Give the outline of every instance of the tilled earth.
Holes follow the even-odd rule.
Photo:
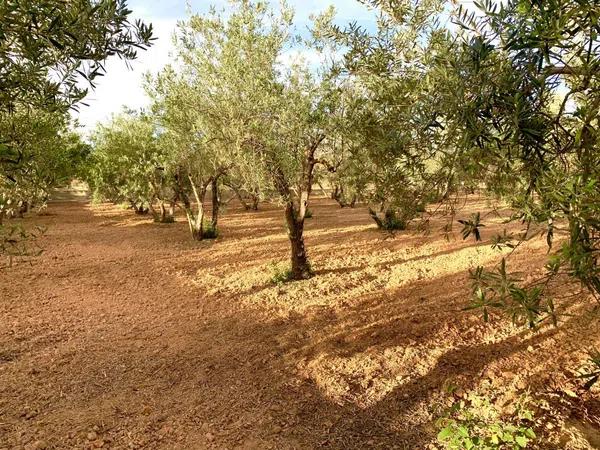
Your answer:
[[[557,328],[549,324],[532,333],[496,315],[486,325],[479,311],[464,311],[470,296],[469,269],[479,265],[494,266],[503,255],[487,244],[442,233],[443,219],[431,220],[428,234],[413,230],[391,234],[378,232],[363,209],[340,209],[332,202],[320,197],[311,207],[315,216],[307,221],[306,240],[316,277],[303,282],[276,284],[271,278],[285,267],[289,249],[281,211],[271,204],[254,213],[228,206],[221,220],[221,237],[212,242],[191,242],[184,221],[161,225],[113,206],[73,202],[53,203],[45,216],[31,215],[21,223],[26,227],[43,224],[48,230],[40,240],[44,254],[0,271],[0,449],[94,448],[201,449],[298,449],[435,448],[436,421],[453,396],[479,391],[501,408],[526,392],[538,404],[536,428],[541,448],[600,449],[600,394],[597,387],[585,392],[577,375],[587,359],[586,351],[600,344],[596,303],[577,286],[566,281],[553,288],[557,304],[566,305]],[[526,279],[541,273],[548,252],[543,238],[532,240],[509,257],[509,265]],[[485,219],[484,240],[503,229],[502,218],[491,214]],[[484,201],[472,200],[458,218],[488,207]]]

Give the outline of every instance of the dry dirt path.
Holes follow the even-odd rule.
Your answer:
[[[34,260],[0,272],[0,448],[15,449],[53,448],[300,449],[424,448],[435,434],[435,416],[447,396],[442,388],[450,382],[466,388],[500,384],[503,390],[539,386],[554,392],[554,383],[566,379],[563,371],[580,363],[582,336],[597,343],[597,317],[589,315],[534,335],[504,325],[484,325],[476,314],[460,312],[468,294],[467,269],[473,265],[494,263],[499,256],[486,246],[411,233],[387,237],[374,230],[364,211],[340,210],[327,200],[318,200],[307,233],[307,242],[317,275],[313,280],[281,286],[271,284],[272,262],[285,261],[288,249],[281,215],[273,206],[254,214],[231,209],[222,219],[222,237],[215,242],[190,242],[184,222],[162,226],[113,207],[91,207],[83,203],[52,204],[47,216],[27,218],[24,225],[45,224],[49,232],[40,240],[46,252]],[[597,394],[590,394],[585,404],[592,435],[600,408]],[[544,260],[539,242],[519,260],[534,265]]]

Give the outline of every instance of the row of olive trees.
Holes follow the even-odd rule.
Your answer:
[[[5,161],[3,175],[0,179],[0,226],[6,217],[20,217],[32,207],[40,208],[44,207],[51,189],[66,182],[75,175],[74,167],[85,158],[87,147],[80,139],[78,135],[68,129],[66,119],[64,115],[51,112],[19,110],[0,122],[0,133],[13,151],[18,151],[18,158],[11,162]]]
[[[192,235],[197,239],[214,234],[218,219],[205,220],[205,198],[211,190],[218,205],[219,183],[260,198],[275,198],[283,204],[291,247],[292,278],[307,278],[311,272],[303,238],[304,221],[314,183],[325,180],[334,188],[333,196],[343,205],[366,203],[375,222],[385,229],[405,228],[431,201],[445,201],[478,185],[512,204],[519,218],[530,225],[530,233],[496,238],[497,245],[516,245],[530,236],[534,225],[545,224],[549,243],[561,224],[568,223],[569,242],[552,258],[550,275],[567,272],[595,291],[600,291],[597,264],[597,165],[598,93],[595,6],[562,0],[544,8],[534,1],[514,0],[501,6],[486,1],[481,15],[470,15],[459,9],[451,15],[461,31],[452,31],[437,19],[448,11],[443,0],[393,2],[381,0],[370,2],[383,13],[374,33],[353,25],[343,29],[335,25],[331,10],[316,19],[310,39],[303,40],[294,35],[292,12],[284,6],[275,14],[266,2],[234,1],[231,15],[215,13],[193,17],[179,26],[176,36],[177,60],[146,84],[153,103],[149,116],[158,159],[142,158],[149,166],[139,172],[146,182],[146,204],[164,196],[151,187],[154,178],[168,184],[166,196],[184,207]],[[542,302],[540,286],[514,287],[509,295],[495,292],[489,274],[478,272],[477,303],[484,308],[500,304],[535,322],[551,310],[553,305]],[[287,49],[301,45],[315,53],[344,56],[318,68],[302,62],[282,65]],[[466,234],[480,236],[478,220],[464,221]]]
[[[179,25],[176,35],[177,60],[155,77],[148,77],[147,90],[153,102],[149,118],[122,117],[97,131],[91,175],[92,185],[103,188],[103,196],[151,205],[158,195],[152,186],[157,175],[185,212],[192,237],[199,240],[217,235],[219,186],[226,185],[255,208],[259,199],[266,197],[281,202],[291,244],[291,278],[302,279],[312,275],[303,239],[304,224],[317,166],[322,163],[320,154],[331,134],[337,106],[338,88],[330,79],[315,72],[301,60],[288,67],[280,63],[284,53],[298,38],[293,35],[293,13],[285,5],[277,14],[264,2],[237,1],[229,16],[213,12],[203,17],[195,15]],[[214,195],[211,221],[206,218],[205,205],[208,192]],[[149,129],[135,137],[136,127],[143,119]]]
[[[366,63],[349,53],[345,60],[317,68],[300,59],[284,66],[285,53],[293,46],[301,46],[314,53],[334,55],[342,49],[367,45],[371,38],[359,30],[341,31],[332,26],[333,10],[317,18],[309,40],[294,35],[292,12],[284,4],[277,13],[264,2],[239,1],[232,3],[232,13],[226,16],[213,11],[205,16],[194,15],[179,25],[176,35],[177,60],[146,83],[153,105],[145,117],[117,118],[111,125],[101,127],[96,134],[96,168],[92,170],[92,185],[103,186],[104,197],[149,206],[158,198],[155,178],[168,185],[168,193],[185,212],[193,239],[216,236],[220,184],[254,200],[268,198],[282,203],[291,249],[291,279],[304,279],[312,274],[303,238],[304,224],[314,183],[323,180],[338,188],[333,194],[342,205],[366,202],[377,225],[387,229],[406,228],[408,222],[422,211],[426,203],[445,193],[448,168],[442,163],[447,158],[455,133],[436,124],[430,87],[423,80],[430,70],[431,49],[446,43],[432,20],[441,10],[441,1],[413,7],[394,37],[381,28],[379,37],[400,48],[409,42],[419,42],[418,48],[393,56],[406,61],[400,78],[392,72],[399,68],[376,59],[389,57],[379,53]],[[212,219],[207,221],[204,205],[208,192],[213,194]],[[145,121],[149,128],[136,138],[133,134],[138,127],[127,123]],[[353,65],[370,68],[355,73]],[[382,64],[388,72],[378,70]]]
[[[143,49],[150,45],[152,29],[141,22],[131,23],[125,0],[88,0],[28,2],[7,0],[0,3],[0,26],[2,38],[0,50],[0,252],[2,256],[27,253],[28,244],[35,234],[14,226],[1,226],[5,216],[20,216],[33,206],[43,207],[52,188],[62,185],[79,174],[78,167],[90,149],[70,127],[70,109],[75,108],[87,93],[86,84],[93,84],[95,78],[103,74],[105,58],[116,55],[125,59],[135,59],[137,49]]]

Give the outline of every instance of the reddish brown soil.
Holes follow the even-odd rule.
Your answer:
[[[479,264],[494,265],[502,255],[488,245],[459,238],[446,240],[435,221],[426,235],[411,231],[387,235],[376,230],[364,210],[339,209],[329,200],[317,199],[307,229],[307,244],[316,275],[312,280],[281,285],[271,283],[276,264],[284,268],[288,250],[281,211],[271,205],[254,214],[231,208],[222,216],[221,237],[213,242],[190,242],[184,221],[162,226],[112,206],[91,207],[83,203],[53,204],[46,216],[26,218],[24,225],[45,224],[49,230],[40,242],[46,251],[30,264],[21,263],[0,273],[0,448],[21,449],[45,448],[294,449],[434,448],[437,417],[448,400],[447,385],[484,392],[500,406],[527,389],[546,406],[539,411],[538,430],[545,448],[593,448],[599,443],[600,399],[598,389],[585,393],[574,374],[586,360],[585,350],[599,344],[598,319],[587,296],[568,284],[557,289],[557,303],[570,305],[558,328],[548,326],[533,334],[496,317],[489,325],[482,322],[479,312],[462,312],[469,299],[468,269]],[[542,268],[547,252],[542,239],[535,239],[511,257],[511,265],[530,277]],[[488,217],[485,238],[501,226],[499,218]],[[472,210],[486,205],[470,204]]]

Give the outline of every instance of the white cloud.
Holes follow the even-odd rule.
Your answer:
[[[107,74],[96,82],[97,87],[89,93],[84,102],[90,106],[81,106],[79,112],[76,116],[85,129],[89,131],[99,122],[109,119],[112,114],[120,111],[124,105],[133,108],[139,108],[147,105],[148,101],[143,88],[143,79],[146,72],[156,73],[164,67],[170,60],[169,55],[172,50],[171,37],[176,25],[176,19],[156,19],[152,20],[155,30],[155,35],[158,39],[148,51],[140,51],[137,59],[130,62],[128,68],[126,62],[118,59],[109,60],[106,66]]]
[[[131,0],[129,5],[133,12],[132,16],[153,24],[157,39],[152,47],[146,51],[140,51],[137,59],[131,62],[129,69],[124,61],[114,59],[107,62],[107,74],[96,81],[97,88],[90,91],[84,102],[90,106],[81,105],[79,112],[73,113],[87,133],[99,123],[108,120],[112,114],[117,113],[125,106],[135,109],[149,105],[143,87],[143,79],[146,72],[156,73],[169,63],[172,50],[172,37],[177,21],[185,18],[186,2],[182,0],[165,2],[160,0]],[[362,21],[372,19],[366,8],[355,0],[289,0],[289,4],[295,9],[299,28],[306,26],[311,14],[319,13],[332,4],[336,7],[338,22]],[[281,57],[281,61],[290,61],[301,55],[310,63],[317,64],[320,58],[317,53],[298,50],[291,50]],[[208,2],[198,0],[191,5],[193,12],[207,12],[209,4],[215,4],[220,8],[228,3],[224,0],[215,0]],[[279,0],[270,0],[276,5]]]

